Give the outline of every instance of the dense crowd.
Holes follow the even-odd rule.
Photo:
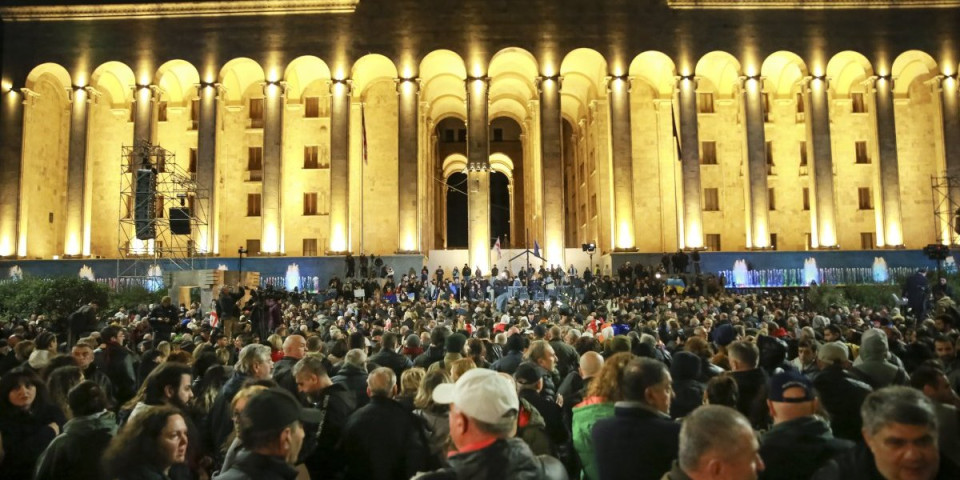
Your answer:
[[[84,305],[66,319],[48,319],[42,312],[0,325],[0,478],[5,479],[532,479],[960,479],[960,360],[957,355],[960,316],[948,287],[936,282],[931,289],[922,270],[906,281],[904,309],[874,305],[811,305],[804,289],[728,293],[719,278],[688,269],[674,254],[655,267],[625,264],[614,272],[559,267],[486,272],[465,267],[398,274],[381,263],[348,264],[345,279],[333,278],[320,293],[224,287],[211,305],[174,305],[170,299],[109,313],[96,304]]]

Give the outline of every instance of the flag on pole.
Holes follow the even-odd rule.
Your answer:
[[[533,255],[538,258],[542,258],[540,254],[540,247],[537,240],[535,238],[535,241]]]
[[[365,112],[364,105],[365,104],[361,103],[361,116],[362,138],[362,158],[364,164],[368,164],[368,154],[367,133],[365,121]]]
[[[502,258],[501,248],[500,237],[498,236],[494,247],[497,253],[497,260],[501,260]]]

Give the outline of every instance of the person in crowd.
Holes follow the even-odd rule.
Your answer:
[[[435,402],[450,405],[450,436],[457,452],[448,458],[450,467],[416,476],[416,480],[449,480],[465,478],[481,478],[531,480],[567,478],[562,463],[550,456],[536,457],[521,439],[513,438],[517,425],[517,415],[519,411],[519,401],[514,385],[509,379],[489,369],[473,369],[466,373],[454,384],[441,384],[434,389],[433,398]]]
[[[557,370],[561,378],[565,378],[571,372],[576,370],[579,359],[579,355],[573,347],[573,346],[565,342],[563,337],[561,328],[558,326],[552,326],[547,332],[545,338],[553,349],[557,358]]]
[[[680,351],[673,355],[670,370],[673,381],[673,387],[676,397],[671,403],[670,414],[672,418],[680,418],[685,416],[703,403],[706,386],[699,381],[701,364],[700,358],[691,352]]]
[[[36,373],[21,367],[12,370],[0,379],[0,440],[3,454],[0,460],[0,478],[19,479],[31,478],[35,463],[45,449],[61,431],[66,421],[64,415],[57,406],[50,402],[46,386]]]
[[[413,412],[416,408],[414,404],[415,399],[420,386],[426,374],[425,370],[417,367],[411,367],[403,372],[400,378],[400,391],[395,398],[396,401],[405,407],[408,411]]]
[[[366,391],[367,387],[366,385],[368,373],[367,370],[367,356],[363,349],[352,349],[344,356],[344,361],[342,366],[338,371],[336,376],[332,378],[333,382],[342,384],[355,394],[355,403],[358,408],[365,406],[369,401],[369,397]]]
[[[240,411],[236,421],[237,434],[243,447],[237,454],[234,463],[216,478],[220,480],[294,479],[299,475],[295,465],[299,457],[306,435],[303,424],[308,423],[317,424],[321,419],[321,413],[315,409],[303,408],[298,400],[284,388],[274,387],[255,393],[248,399],[244,408]]]
[[[217,300],[217,311],[220,322],[220,326],[226,338],[233,338],[239,331],[239,318],[241,313],[238,304],[245,294],[244,288],[241,285],[236,293],[231,291],[231,287],[224,285],[221,290]]]
[[[491,369],[511,375],[513,375],[519,365],[523,360],[523,354],[525,347],[523,337],[518,334],[514,334],[507,337],[505,347],[505,353],[503,357],[492,364]]]
[[[84,380],[83,374],[77,366],[63,366],[55,369],[50,373],[46,383],[51,402],[57,406],[63,413],[67,420],[72,419],[74,415],[70,408],[68,400],[68,394],[70,390]]]
[[[386,332],[381,337],[381,347],[380,351],[369,358],[370,362],[380,366],[391,368],[394,372],[397,378],[401,378],[405,370],[413,367],[413,362],[407,357],[397,352],[398,344],[398,335],[392,332]]]
[[[830,461],[813,476],[814,480],[848,480],[871,479],[898,480],[902,479],[941,480],[960,478],[960,468],[939,452],[939,423],[933,402],[916,389],[903,386],[890,386],[873,392],[864,400],[861,410],[865,445],[861,445],[847,453]]]
[[[856,377],[876,389],[891,385],[905,385],[909,383],[909,376],[893,355],[889,352],[887,335],[883,330],[872,328],[862,334],[858,358],[854,362],[851,371]]]
[[[736,408],[739,401],[739,389],[735,379],[730,374],[724,374],[712,378],[707,382],[704,393],[703,404],[720,405]]]
[[[266,346],[257,344],[251,344],[246,346],[240,351],[233,375],[224,385],[216,399],[207,418],[206,431],[208,448],[212,451],[223,445],[233,429],[232,413],[230,407],[233,398],[248,379],[259,380],[269,379],[272,371],[273,362],[270,356],[270,348]]]
[[[960,407],[960,398],[950,385],[944,372],[936,367],[928,366],[923,366],[911,373],[911,386],[921,391],[933,402],[938,419],[939,429],[938,439],[941,455],[943,455],[956,465],[960,465],[960,416],[958,416],[958,407]]]
[[[370,403],[354,412],[344,427],[340,445],[346,464],[346,480],[407,480],[418,472],[426,470],[429,457],[429,446],[419,419],[393,399],[397,392],[396,375],[390,367],[379,367],[371,372],[367,379]]]
[[[242,388],[234,397],[231,403],[232,419],[234,423],[234,429],[223,448],[217,453],[222,455],[222,461],[220,457],[216,458],[217,464],[221,467],[216,471],[217,476],[221,471],[226,471],[235,463],[237,454],[243,449],[241,442],[238,436],[237,422],[242,411],[245,407],[248,401],[253,395],[269,388],[268,386],[257,384],[252,384]]]
[[[93,381],[100,385],[101,389],[106,395],[112,406],[115,405],[114,400],[114,388],[108,376],[103,373],[96,362],[94,362],[94,347],[85,339],[81,339],[71,350],[71,354],[82,371],[85,379]]]
[[[558,400],[556,387],[559,383],[559,374],[557,371],[557,357],[551,345],[546,340],[538,340],[531,343],[525,355],[525,362],[533,366],[543,380],[543,386],[540,390],[540,396],[547,402],[558,402],[562,403],[562,399]]]
[[[430,334],[430,345],[425,351],[414,360],[414,366],[426,369],[430,367],[432,364],[440,361],[444,359],[446,338],[452,334],[448,328],[444,326],[438,326],[433,328]]]
[[[846,347],[842,342],[831,342],[823,345],[818,349],[817,363],[820,371],[814,379],[814,386],[819,396],[819,401],[831,419],[831,427],[835,437],[862,443],[860,406],[873,389],[867,384],[857,379],[847,371],[849,363]]]
[[[773,427],[761,436],[760,456],[764,459],[766,469],[761,475],[761,479],[807,480],[830,459],[854,447],[853,441],[834,438],[828,423],[817,415],[819,407],[813,384],[808,377],[797,371],[786,371],[775,375],[769,381],[767,405],[773,420]]]
[[[592,431],[595,425],[599,420],[614,416],[615,404],[625,399],[622,387],[622,378],[625,368],[634,357],[632,354],[624,352],[615,355],[606,360],[595,380],[591,382],[584,400],[572,409],[572,434],[574,447],[581,466],[584,480],[599,480],[599,475],[595,458],[595,445],[592,438]]]
[[[819,344],[816,340],[804,338],[797,342],[798,356],[790,362],[796,369],[811,378],[815,377],[819,370],[817,366],[817,352],[819,348]]]
[[[282,356],[274,365],[272,373],[272,377],[280,387],[287,389],[292,394],[296,396],[297,392],[297,388],[296,381],[292,373],[292,369],[295,364],[306,355],[306,349],[307,343],[305,338],[298,334],[288,335],[283,341],[282,346]]]
[[[529,404],[532,408],[543,420],[545,437],[543,442],[532,441],[525,435],[521,435],[535,454],[551,454],[555,456],[559,447],[565,444],[569,435],[563,419],[561,407],[555,402],[545,400],[540,393],[545,383],[540,371],[532,364],[528,362],[520,365],[514,375],[514,379],[516,383],[520,400]]]
[[[85,380],[69,391],[68,396],[69,405],[74,417],[65,424],[63,432],[52,441],[38,460],[33,480],[64,480],[73,478],[95,480],[106,480],[101,459],[111,440],[117,433],[116,415],[108,409],[111,405],[101,385],[91,380]]]
[[[184,464],[186,460],[188,441],[187,425],[181,412],[173,407],[158,407],[145,412],[123,427],[111,441],[104,455],[107,478],[121,480],[184,480],[188,478],[181,475],[182,470],[173,470],[174,466]]]
[[[338,444],[348,417],[356,410],[356,395],[341,383],[334,383],[328,374],[322,360],[312,356],[307,356],[299,361],[293,368],[299,391],[307,400],[307,405],[320,411],[323,416],[323,422],[316,425],[308,425],[308,438],[310,442],[306,451],[309,452],[305,459],[305,464],[312,477],[322,478],[328,476],[335,478],[343,471],[343,460],[339,453]]]
[[[171,337],[173,329],[179,322],[179,313],[177,308],[172,303],[172,299],[168,296],[163,296],[161,302],[149,313],[149,323],[154,332],[156,341],[169,341]]]
[[[756,429],[761,430],[766,429],[770,422],[769,414],[766,404],[767,397],[766,390],[768,378],[765,372],[759,368],[759,350],[755,345],[746,341],[731,342],[727,348],[728,359],[731,367],[731,374],[737,384],[739,392],[737,410],[749,418]]]
[[[426,433],[430,455],[439,462],[444,461],[452,447],[449,443],[449,405],[435,402],[432,395],[437,386],[446,383],[451,383],[448,375],[442,369],[426,374],[421,382],[414,401],[414,414],[421,418]]]
[[[604,363],[603,357],[597,352],[589,351],[579,357],[579,367],[568,374],[561,383],[558,389],[558,395],[565,400],[562,407],[564,423],[569,430],[572,424],[572,408],[582,402],[593,380],[599,375]]]
[[[705,405],[695,410],[685,418],[680,431],[677,460],[672,464],[672,468],[662,479],[667,480],[756,480],[766,466],[759,453],[759,444],[748,419],[736,410],[730,407],[719,405]]]
[[[137,390],[137,379],[134,368],[134,354],[123,345],[127,334],[120,328],[112,325],[104,328],[100,333],[101,340],[106,346],[101,349],[100,362],[100,367],[109,379],[114,388],[114,396],[119,404],[125,403],[135,395]]]
[[[616,403],[614,416],[598,420],[592,430],[592,438],[595,449],[595,458],[600,480],[631,479],[658,479],[670,470],[670,464],[677,455],[680,429],[680,424],[670,418],[670,405],[674,395],[671,376],[666,365],[650,358],[639,357],[630,361],[623,370],[621,384],[624,400]]]
[[[186,414],[189,405],[194,396],[192,388],[192,371],[190,367],[177,363],[165,362],[151,373],[146,379],[139,395],[125,405],[123,410],[129,410],[129,414],[125,420],[129,422],[145,411],[158,406],[171,406]]]

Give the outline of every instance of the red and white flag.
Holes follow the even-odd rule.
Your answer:
[[[500,237],[498,236],[494,247],[496,251],[497,255],[497,260],[501,260],[502,258],[501,248]]]

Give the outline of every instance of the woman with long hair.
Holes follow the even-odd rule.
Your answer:
[[[46,385],[37,374],[27,369],[18,368],[9,372],[0,379],[0,436],[2,440],[3,457],[0,461],[0,478],[7,479],[31,478],[34,465],[42,453],[50,443],[60,432],[66,420],[62,412],[49,401]]]
[[[403,372],[400,378],[400,393],[396,396],[395,400],[403,405],[409,411],[415,410],[414,401],[426,372],[423,368],[414,367],[408,369]]]
[[[108,478],[119,480],[142,480],[164,478],[171,478],[171,468],[186,461],[188,439],[187,426],[184,418],[176,408],[163,406],[150,409],[139,415],[121,429],[119,433],[111,442],[104,456],[104,464],[108,473]]]
[[[607,359],[596,378],[591,382],[584,400],[573,408],[572,421],[572,430],[575,449],[581,462],[584,479],[595,480],[599,478],[597,467],[594,462],[594,448],[591,437],[591,430],[598,420],[614,416],[614,403],[625,399],[621,387],[624,368],[635,356],[628,352],[622,352],[613,355]]]
[[[433,401],[433,391],[439,384],[450,383],[450,378],[442,368],[426,374],[420,384],[416,397],[414,398],[415,414],[423,418],[428,431],[428,438],[430,445],[430,453],[441,462],[445,462],[447,452],[450,445],[448,416],[449,418],[449,406],[445,404],[438,404]]]
[[[68,397],[69,391],[84,380],[83,374],[79,367],[75,366],[64,366],[56,369],[51,372],[47,381],[47,385],[51,400],[64,414],[68,420],[73,418],[73,414],[69,406]]]

